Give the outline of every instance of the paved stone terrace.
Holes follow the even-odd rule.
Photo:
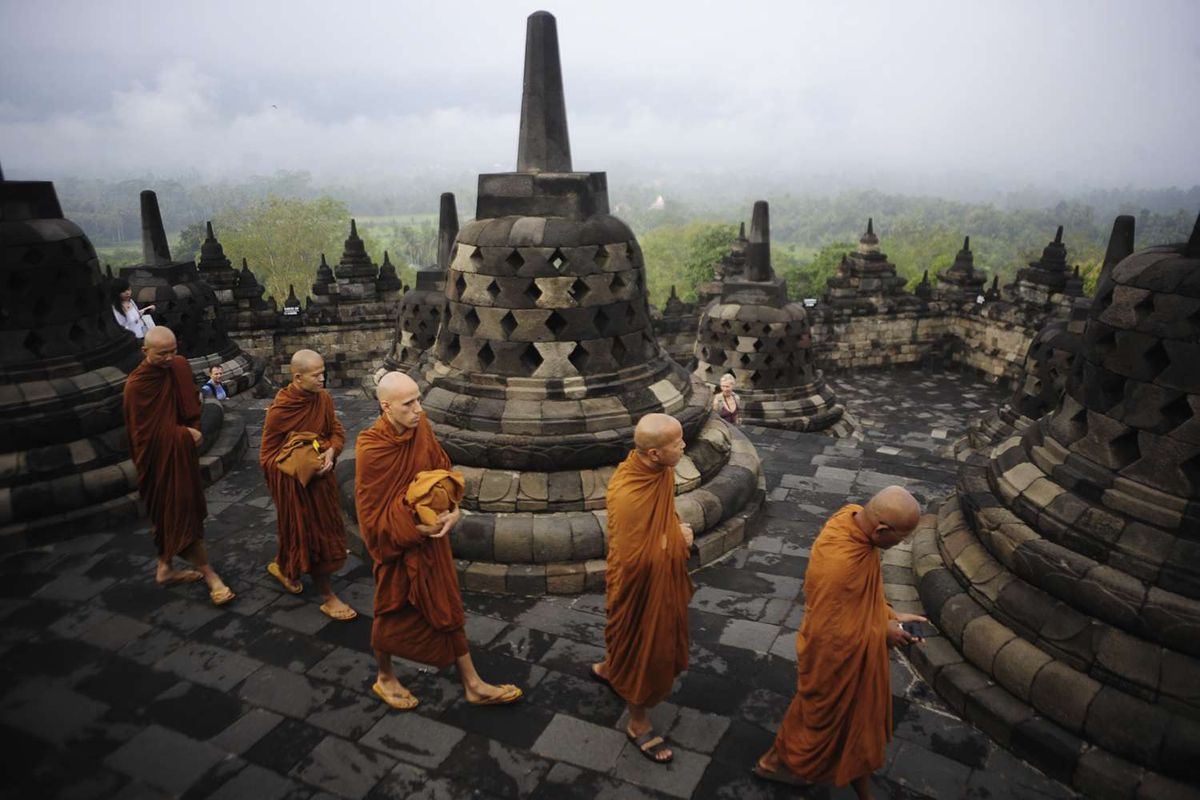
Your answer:
[[[902,482],[927,504],[948,492],[955,466],[935,454],[974,415],[996,406],[1003,392],[958,375],[902,371],[841,376],[833,385],[863,426],[863,442],[750,428],[767,470],[769,499],[758,533],[725,559],[697,573],[691,616],[691,668],[653,717],[675,746],[676,760],[668,769],[652,765],[633,751],[620,730],[623,706],[607,689],[587,679],[588,664],[602,656],[603,596],[520,598],[467,595],[468,631],[476,661],[486,678],[524,685],[528,698],[513,708],[466,707],[455,675],[401,664],[401,677],[423,701],[416,713],[391,712],[370,693],[374,665],[368,651],[372,585],[369,567],[352,558],[338,579],[339,590],[362,614],[352,623],[334,623],[318,612],[311,587],[300,597],[287,596],[262,568],[274,552],[274,513],[256,461],[257,435],[266,401],[233,400],[250,422],[251,447],[242,464],[209,490],[208,540],[216,563],[240,597],[226,608],[213,608],[199,586],[158,589],[152,581],[153,554],[145,523],[89,533],[71,541],[6,556],[0,565],[0,733],[5,737],[3,797],[234,798],[534,798],[538,800],[670,798],[767,798],[797,796],[749,775],[754,759],[768,747],[794,688],[794,638],[803,616],[803,576],[811,544],[823,519],[845,501],[862,500],[886,483]],[[900,656],[892,657],[895,733],[885,768],[875,779],[879,798],[1059,798],[1073,795],[1015,758],[949,712]],[[356,431],[374,414],[368,401],[339,390],[338,404],[349,430]],[[810,797],[853,797],[846,788],[814,790]]]

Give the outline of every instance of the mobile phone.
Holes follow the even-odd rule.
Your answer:
[[[917,622],[905,622],[900,625],[910,636],[921,639],[928,638],[936,633],[932,626],[925,623]]]

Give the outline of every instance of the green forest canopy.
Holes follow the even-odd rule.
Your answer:
[[[970,235],[976,267],[1008,284],[1018,269],[1038,257],[1061,224],[1070,264],[1079,265],[1089,291],[1100,264],[1112,220],[1081,200],[1062,201],[1049,208],[1000,208],[994,205],[863,191],[821,196],[787,194],[770,198],[773,263],[777,274],[787,279],[792,297],[819,296],[844,253],[854,246],[871,216],[883,250],[912,287],[927,269],[932,279],[952,263],[965,235]],[[389,204],[342,186],[337,194],[317,191],[304,173],[281,173],[270,178],[254,178],[242,184],[189,185],[176,181],[155,182],[167,228],[179,231],[172,252],[178,260],[196,257],[206,221],[210,218],[228,257],[239,267],[243,258],[274,297],[282,301],[292,283],[302,300],[309,291],[322,252],[336,266],[352,215],[358,214],[358,230],[377,264],[387,249],[404,283],[412,284],[414,267],[431,265],[436,257],[436,215],[424,212],[413,200],[390,204],[404,213],[385,213]],[[704,196],[693,201],[668,199],[663,209],[649,209],[648,187],[633,187],[624,201],[614,203],[614,213],[632,226],[644,251],[651,301],[661,306],[674,284],[683,300],[694,299],[697,285],[711,276],[713,263],[729,250],[740,222],[748,217],[751,203]],[[145,182],[65,181],[59,184],[67,216],[80,224],[96,244],[102,260],[118,268],[141,261],[136,199]],[[1184,240],[1190,232],[1196,209],[1169,209],[1172,202],[1189,202],[1199,189],[1183,193],[1174,190],[1151,194],[1131,192],[1134,199],[1153,197],[1158,210],[1120,206],[1112,196],[1103,193],[1091,198],[1107,208],[1137,215],[1137,247]],[[460,198],[459,209],[471,208]]]

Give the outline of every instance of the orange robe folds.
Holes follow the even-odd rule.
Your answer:
[[[420,471],[450,469],[450,460],[441,447],[423,413],[417,427],[400,433],[384,415],[358,435],[356,443],[356,506],[359,531],[374,562],[375,593],[371,648],[438,667],[446,667],[468,651],[464,630],[465,616],[448,535],[434,540],[418,532],[413,509],[405,502],[406,489]]]
[[[881,768],[892,730],[892,705],[887,630],[892,613],[885,600],[879,552],[858,528],[852,516],[863,508],[851,503],[831,516],[814,542],[805,578],[806,613],[796,641],[798,686],[776,738],[775,750],[788,769],[811,782],[842,785]]]
[[[169,560],[203,538],[203,521],[207,513],[199,466],[198,451],[188,427],[199,430],[201,408],[199,397],[186,359],[176,355],[168,366],[152,366],[145,360],[129,374],[124,389],[124,415],[140,492],[154,527],[154,540],[160,559]]]
[[[332,398],[326,390],[310,393],[289,384],[278,392],[266,414],[260,451],[260,462],[277,510],[278,551],[276,561],[284,575],[294,580],[301,574],[328,575],[340,569],[346,561],[346,537],[337,482],[333,471],[313,478],[305,488],[298,479],[280,471],[275,462],[290,434],[297,431],[315,432],[322,451],[332,448],[337,458],[345,445],[345,431],[334,411]]]
[[[630,704],[645,706],[657,704],[670,693],[675,677],[688,667],[688,631],[687,608],[693,589],[687,570],[688,549],[680,530],[674,504],[674,469],[652,470],[632,451],[614,473],[607,489],[608,538],[605,641],[610,680],[615,691]]]

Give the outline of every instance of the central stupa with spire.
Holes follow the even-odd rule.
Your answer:
[[[634,424],[648,412],[673,414],[684,427],[689,450],[676,470],[678,512],[697,531],[695,563],[710,561],[742,541],[747,512],[758,507],[763,485],[758,456],[747,438],[709,415],[709,390],[665,354],[652,332],[642,252],[630,227],[610,214],[605,172],[576,172],[572,167],[555,18],[539,11],[528,18],[517,172],[480,175],[475,219],[463,225],[455,240],[445,278],[446,313],[434,344],[413,371],[423,391],[423,407],[447,452],[467,478],[466,515],[452,536],[455,556],[464,561],[464,585],[471,589],[529,594],[576,592],[602,585],[606,544],[605,489],[610,476],[632,447]]]

